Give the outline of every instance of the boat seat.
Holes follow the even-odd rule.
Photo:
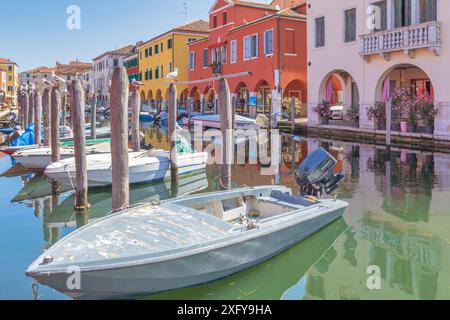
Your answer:
[[[299,205],[304,207],[308,207],[313,206],[319,203],[318,201],[312,201],[307,199],[303,197],[291,195],[284,193],[280,191],[272,191],[270,197],[277,200],[290,204],[295,205]]]

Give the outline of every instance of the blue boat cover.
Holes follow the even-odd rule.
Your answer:
[[[31,125],[25,129],[25,133],[15,140],[11,142],[11,146],[15,147],[20,146],[26,146],[35,144],[35,133],[34,135],[35,128],[33,123],[32,125]]]

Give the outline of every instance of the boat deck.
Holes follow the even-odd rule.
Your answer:
[[[226,235],[232,226],[211,216],[204,215],[187,208],[145,205],[107,219],[101,219],[92,224],[91,229],[80,230],[73,242],[70,236],[62,241],[61,245],[49,250],[46,254],[56,257],[51,265],[55,267],[76,262],[78,264],[98,262],[114,259],[118,262],[133,257],[134,259],[144,254],[148,257],[162,252],[166,254],[170,251],[217,239]],[[97,225],[93,230],[92,225]]]

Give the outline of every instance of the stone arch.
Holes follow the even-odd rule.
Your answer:
[[[153,93],[154,92],[150,89],[149,88],[147,95],[147,99],[145,100],[150,101],[154,100]]]
[[[270,115],[271,114],[272,104],[272,91],[270,87],[268,82],[265,80],[259,80],[254,89],[254,92],[256,92],[257,102],[257,113],[262,114]]]

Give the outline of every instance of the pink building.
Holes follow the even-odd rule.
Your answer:
[[[412,99],[423,96],[431,99],[439,111],[432,126],[419,118],[417,122],[417,132],[425,132],[439,139],[450,139],[450,92],[449,87],[450,61],[450,36],[449,32],[450,20],[450,0],[341,0],[337,1],[321,0],[310,0],[308,4],[308,91],[309,127],[314,128],[324,125],[315,109],[322,101],[326,100],[338,107],[342,106],[346,114],[352,105],[359,113],[359,122],[352,125],[362,130],[385,129],[368,116],[368,109],[378,104],[388,102],[397,89],[403,88],[411,90]],[[408,110],[401,110],[393,113],[392,129],[405,131],[405,123],[409,120],[411,115]],[[331,121],[331,125],[349,125],[344,121]]]

